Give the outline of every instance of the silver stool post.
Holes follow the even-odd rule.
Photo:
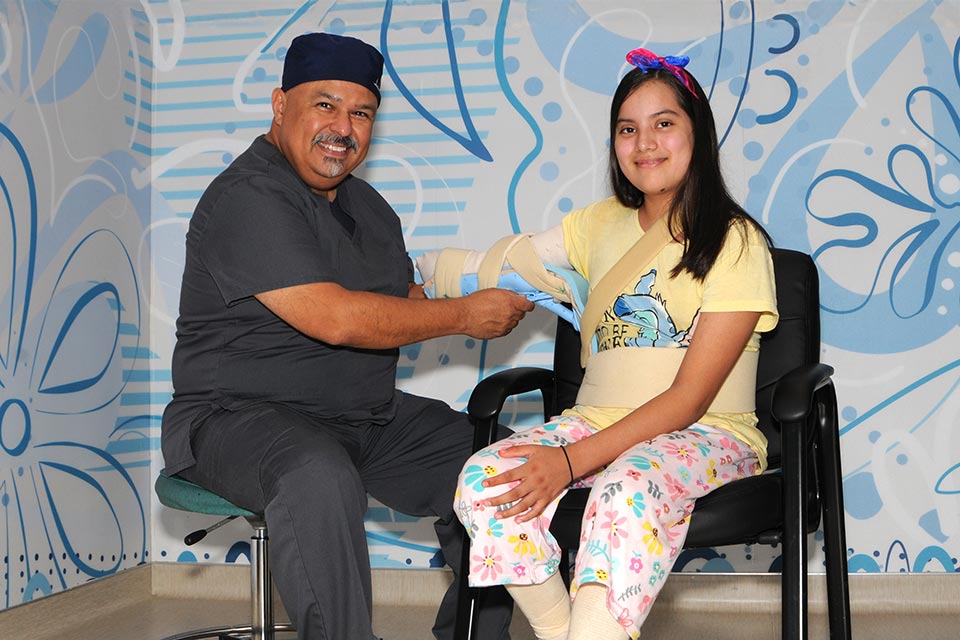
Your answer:
[[[272,588],[269,567],[268,536],[265,521],[253,518],[247,518],[254,530],[251,539],[251,586],[252,594],[251,627],[251,640],[274,640],[273,607]]]

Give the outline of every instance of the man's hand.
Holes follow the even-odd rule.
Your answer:
[[[466,304],[466,325],[464,333],[476,339],[489,339],[504,336],[514,329],[522,318],[534,308],[534,304],[522,295],[502,289],[492,289],[480,290],[461,299]]]
[[[426,299],[426,297],[423,286],[414,282],[410,282],[408,285],[408,298],[413,299]]]

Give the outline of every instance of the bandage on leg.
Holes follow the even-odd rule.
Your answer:
[[[628,634],[610,612],[607,607],[607,587],[598,583],[589,583],[580,586],[577,592],[572,606],[570,628],[567,638],[571,640],[629,640]]]
[[[565,585],[559,573],[554,573],[544,583],[531,585],[506,585],[506,589],[529,622],[538,640],[566,640],[570,618],[570,599]]]

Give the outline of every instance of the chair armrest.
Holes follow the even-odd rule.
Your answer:
[[[552,370],[536,367],[518,367],[497,372],[480,381],[471,394],[467,409],[469,416],[476,421],[496,420],[507,398],[511,396],[536,390],[540,390],[543,395],[546,405],[548,400],[552,401],[554,385],[554,374]]]
[[[805,421],[812,410],[815,393],[824,386],[830,383],[834,370],[830,365],[818,363],[799,367],[791,371],[777,382],[772,399],[771,411],[774,418],[783,425]]]

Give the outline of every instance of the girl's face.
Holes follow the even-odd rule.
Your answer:
[[[640,86],[623,102],[618,115],[614,147],[620,168],[629,181],[644,194],[644,208],[669,206],[677,190],[685,181],[692,155],[694,142],[693,122],[679,104],[671,87],[661,81],[650,81]]]

